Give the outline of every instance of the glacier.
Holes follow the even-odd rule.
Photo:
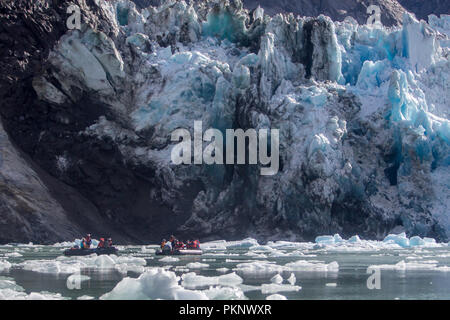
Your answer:
[[[186,219],[180,222],[177,232],[211,238],[227,235],[231,237],[250,236],[272,240],[310,240],[321,234],[361,235],[380,240],[396,230],[419,238],[409,239],[408,245],[420,244],[428,236],[446,241],[450,234],[449,198],[450,194],[450,148],[449,91],[450,15],[431,16],[428,24],[407,13],[400,27],[389,27],[360,25],[351,17],[336,23],[328,17],[296,17],[292,14],[265,15],[261,8],[251,12],[243,8],[241,1],[188,2],[167,0],[159,6],[139,10],[128,0],[99,1],[98,7],[109,20],[110,30],[107,34],[85,23],[80,30],[68,31],[57,43],[48,57],[48,73],[34,78],[33,85],[39,99],[59,109],[69,102],[81,103],[86,96],[93,97],[109,111],[93,124],[79,131],[79,135],[92,139],[109,139],[120,154],[124,165],[141,174],[151,172],[152,189],[149,197],[175,214],[188,211]],[[202,120],[205,128],[214,127],[224,132],[228,128],[280,129],[280,171],[275,177],[259,177],[259,165],[239,166],[201,165],[177,166],[170,163],[170,133],[179,127],[193,132],[193,123]],[[76,161],[69,161],[59,178],[67,180],[76,168]],[[339,239],[331,237],[315,240],[321,244],[337,243]],[[189,206],[180,206],[177,200],[188,195]],[[348,242],[360,242],[358,236]]]

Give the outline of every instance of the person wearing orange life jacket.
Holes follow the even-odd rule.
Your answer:
[[[100,238],[100,242],[98,243],[97,248],[105,248],[105,242],[104,238]]]
[[[194,248],[196,249],[200,249],[200,244],[199,240],[194,240],[193,243]]]
[[[87,236],[85,238],[85,242],[86,246],[85,248],[89,249],[92,243],[91,234],[87,234]]]
[[[188,241],[187,246],[188,249],[200,249],[199,241],[197,240],[193,240],[195,241]]]
[[[175,250],[180,250],[184,248],[185,246],[183,242],[182,241],[176,240],[175,242],[175,246],[172,248]]]

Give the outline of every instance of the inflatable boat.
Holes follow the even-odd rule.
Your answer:
[[[101,248],[85,249],[71,248],[64,251],[64,255],[67,256],[84,256],[92,254],[102,255],[117,254],[118,250],[114,247],[109,247],[107,248]]]
[[[154,253],[157,255],[202,255],[202,250],[200,249],[183,249],[171,251],[163,250],[159,249]]]

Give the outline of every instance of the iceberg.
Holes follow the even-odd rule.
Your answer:
[[[186,273],[181,276],[182,282],[182,286],[189,289],[194,289],[198,287],[219,285],[224,286],[236,286],[242,283],[243,279],[234,272],[229,274],[213,277],[209,277],[198,275],[194,273]]]
[[[194,291],[185,289],[178,284],[178,279],[175,274],[175,273],[161,269],[155,268],[157,269],[151,269],[142,274],[139,278],[135,279],[127,277],[122,280],[116,285],[112,291],[101,296],[100,299],[105,300],[152,300],[157,299],[180,300],[207,300],[208,298],[205,294],[199,291]]]
[[[284,296],[279,294],[273,294],[268,296],[267,295],[266,300],[286,300],[288,299]]]
[[[287,284],[277,284],[271,283],[273,284],[262,284],[261,287],[261,293],[264,294],[270,294],[280,292],[286,292],[293,291],[295,292],[301,290],[301,287],[299,286]]]

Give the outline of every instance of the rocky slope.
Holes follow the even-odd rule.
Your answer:
[[[305,0],[281,0],[277,1],[269,0],[243,0],[245,8],[252,10],[260,6],[270,15],[274,15],[278,13],[292,13],[304,16],[317,16],[321,14],[327,15],[335,21],[342,21],[348,16],[355,18],[361,24],[365,24],[367,20],[367,6],[374,5],[380,6],[382,22],[385,26],[399,25],[402,21],[403,12],[408,11],[414,14],[419,19],[427,20],[430,14],[440,15],[441,14],[450,14],[450,2],[445,0],[431,0],[427,1],[419,0],[373,0],[369,1],[353,0],[327,0],[323,1]],[[156,6],[161,4],[163,0],[132,0],[140,8],[145,8],[151,5]]]
[[[437,15],[445,14],[448,15],[450,14],[450,2],[445,0],[430,0],[426,1],[418,0],[398,0],[399,3],[407,10],[415,14],[415,16],[419,19],[427,20],[428,16],[432,14]]]
[[[360,25],[352,18],[337,23],[326,17],[296,18],[292,15],[267,16],[262,10],[247,12],[239,1],[185,3],[173,1],[141,11],[130,1],[49,1],[1,2],[0,93],[0,110],[4,127],[9,136],[2,148],[17,159],[4,161],[0,173],[3,189],[0,214],[0,230],[23,230],[20,240],[12,231],[1,234],[0,241],[51,241],[71,237],[82,231],[112,235],[122,241],[156,241],[171,231],[189,237],[196,235],[203,239],[251,236],[263,239],[311,239],[317,235],[338,232],[345,236],[357,233],[367,238],[381,238],[392,229],[405,231],[409,234],[447,239],[450,224],[447,216],[449,188],[448,41],[448,20],[434,18],[428,25],[405,15],[403,28],[383,29]],[[274,176],[259,176],[259,165],[174,165],[170,160],[171,132],[179,127],[192,130],[195,120],[203,120],[204,128],[280,128],[280,172]],[[66,30],[67,8],[72,2],[81,6],[82,30]],[[26,210],[20,200],[28,198]]]

